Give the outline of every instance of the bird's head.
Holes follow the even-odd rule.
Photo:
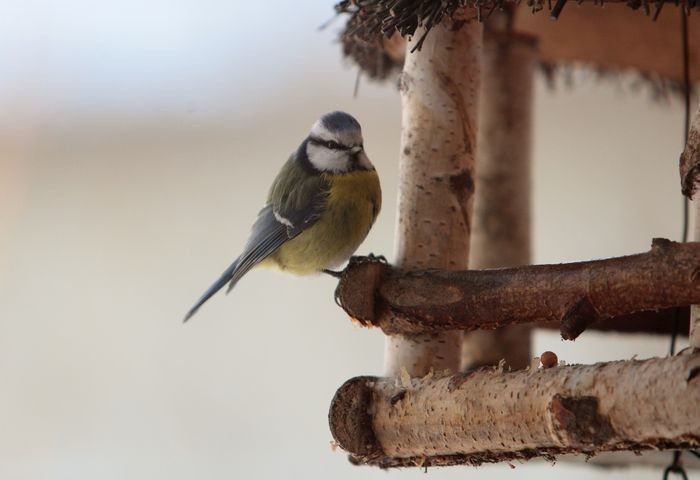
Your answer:
[[[360,125],[355,118],[344,112],[336,111],[324,115],[317,121],[313,125],[306,141],[306,155],[311,166],[317,171],[342,174],[358,170],[373,170],[374,168],[364,151],[362,134]]]

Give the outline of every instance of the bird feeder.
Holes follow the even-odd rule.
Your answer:
[[[397,78],[403,104],[395,262],[391,265],[374,259],[354,259],[343,273],[336,294],[339,304],[361,324],[380,328],[386,333],[385,376],[352,378],[337,391],[329,416],[333,436],[354,462],[386,467],[475,464],[571,454],[595,455],[603,452],[696,449],[700,444],[700,334],[693,305],[700,304],[700,244],[654,239],[649,252],[617,258],[558,265],[530,265],[530,155],[533,75],[538,68],[548,72],[581,64],[608,75],[630,70],[661,92],[682,92],[700,78],[700,17],[687,14],[700,8],[696,0],[674,3],[645,1],[568,4],[563,0],[554,3],[497,1],[345,0],[335,8],[351,15],[342,36],[343,50],[367,76],[379,80]],[[548,356],[540,368],[531,362],[528,330],[533,326],[559,328],[564,339],[573,339],[591,329],[663,333],[679,328],[690,335],[691,348],[667,358],[616,361],[590,365],[560,366]],[[680,166],[684,192],[691,195],[700,176],[700,114],[699,109]]]

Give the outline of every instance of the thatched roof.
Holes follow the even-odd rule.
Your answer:
[[[625,3],[612,1],[602,2],[572,2],[560,11],[566,0],[558,0],[553,6],[550,0],[530,0],[520,3],[507,0],[344,0],[336,6],[337,11],[351,15],[341,37],[344,55],[352,59],[368,77],[381,80],[388,78],[401,69],[405,52],[401,38],[414,35],[420,26],[428,30],[444,17],[486,19],[494,9],[512,8],[514,31],[531,35],[538,39],[541,64],[549,68],[581,62],[599,71],[616,72],[631,69],[649,79],[682,83],[681,8],[699,13],[688,16],[691,81],[700,82],[700,0],[689,0],[679,3],[630,0]],[[559,15],[555,22],[551,18],[553,10]]]

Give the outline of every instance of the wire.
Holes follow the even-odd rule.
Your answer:
[[[685,469],[681,466],[680,459],[682,451],[675,451],[673,457],[673,461],[664,471],[662,479],[664,480],[668,480],[670,473],[674,473],[679,475],[684,480],[689,480]]]

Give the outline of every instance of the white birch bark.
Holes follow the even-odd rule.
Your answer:
[[[336,394],[330,412],[331,428],[338,444],[353,455],[356,461],[384,466],[475,464],[543,456],[550,459],[555,455],[571,453],[593,454],[603,451],[696,448],[700,445],[700,353],[688,353],[672,357],[610,362],[591,365],[560,366],[532,371],[503,372],[497,369],[487,369],[443,377],[428,376],[418,379],[387,379],[361,377],[348,381]]]
[[[681,184],[683,193],[692,200],[691,207],[695,213],[695,217],[694,240],[700,241],[700,198],[698,198],[697,190],[700,183],[700,102],[692,120],[688,134],[688,141],[681,156],[680,163]],[[692,348],[700,349],[700,305],[691,305],[690,315],[689,343]]]
[[[692,305],[690,311],[689,342],[690,346],[696,349],[700,349],[700,305]],[[695,198],[692,203],[690,208],[692,208],[695,212],[694,241],[700,241],[700,198]],[[700,123],[700,115],[696,116],[696,120]]]
[[[474,159],[476,152],[476,121],[481,47],[482,25],[474,21],[454,23],[447,19],[430,31],[420,51],[407,54],[400,87],[403,107],[397,232],[396,237],[396,266],[407,269],[434,268],[454,270],[467,269],[472,208]],[[423,376],[431,370],[458,370],[460,365],[462,332],[455,331],[406,336],[391,336],[386,338],[385,369],[388,376],[399,375],[404,368],[412,376]],[[409,52],[425,31],[419,29],[407,46]]]

